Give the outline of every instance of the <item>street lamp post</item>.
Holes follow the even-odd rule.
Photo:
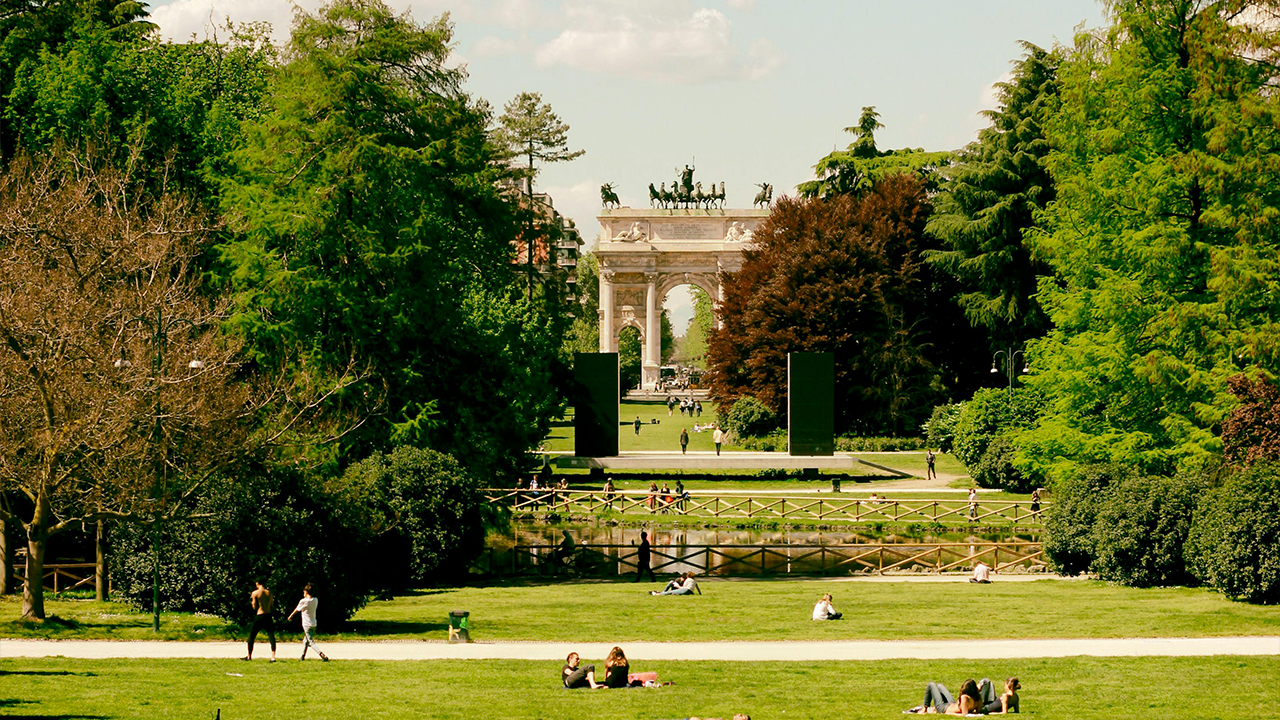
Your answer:
[[[1029,372],[1029,367],[1026,363],[1024,351],[1020,350],[1015,350],[1012,346],[1007,349],[998,351],[993,355],[993,362],[990,372],[994,374],[1000,371],[997,368],[998,362],[1001,355],[1005,356],[1006,372],[1008,383],[1008,396],[1011,398],[1012,389],[1016,373],[1015,366],[1015,359],[1019,356],[1023,357],[1024,365],[1020,372],[1025,373]]]
[[[161,378],[165,351],[170,333],[180,327],[195,327],[197,323],[180,317],[164,318],[162,308],[157,307],[154,319],[143,314],[126,322],[121,331],[136,323],[151,331],[154,350],[153,363],[153,376],[155,381],[154,416],[152,427],[152,443],[158,448],[162,441],[161,424]],[[163,455],[158,455],[154,472],[153,498],[156,504],[153,510],[153,632],[159,633],[160,609],[160,545],[161,517],[160,506],[165,466]],[[115,362],[115,367],[122,369],[132,365],[123,356]],[[194,358],[188,365],[193,368],[203,368],[204,363]]]

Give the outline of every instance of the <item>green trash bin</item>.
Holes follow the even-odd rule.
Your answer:
[[[469,612],[465,611],[451,611],[448,618],[449,622],[449,628],[448,643],[470,643],[471,641],[469,634]]]

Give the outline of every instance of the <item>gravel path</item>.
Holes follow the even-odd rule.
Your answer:
[[[1280,637],[1229,637],[1221,638],[1124,638],[1013,640],[709,642],[670,643],[628,642],[625,651],[632,660],[746,661],[794,661],[821,662],[849,660],[924,659],[967,659],[971,660],[1087,656],[1141,656],[1280,655]],[[560,661],[572,650],[589,659],[605,658],[611,646],[597,643],[533,642],[499,642],[450,645],[441,641],[395,642],[320,642],[321,648],[332,658],[346,660],[516,659],[521,660]],[[123,658],[188,658],[233,659],[244,655],[244,643],[212,642],[4,640],[0,642],[0,658],[59,656],[90,659]],[[281,643],[278,657],[295,662],[302,649],[299,643]],[[259,645],[256,661],[265,662],[270,655],[265,641]]]

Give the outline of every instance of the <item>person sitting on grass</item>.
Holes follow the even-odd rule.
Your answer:
[[[1003,692],[1000,696],[995,695],[994,687],[991,681],[985,678],[979,682],[979,691],[983,704],[979,711],[985,714],[998,714],[1019,713],[1019,698],[1017,692],[1020,688],[1020,683],[1017,677],[1011,677],[1006,679]]]
[[[842,618],[842,614],[834,610],[832,603],[832,594],[826,593],[815,605],[812,616],[812,620],[834,620]]]
[[[624,653],[620,647],[615,646],[610,652],[605,661],[606,671],[604,685],[613,689],[630,687],[629,674],[629,663]]]
[[[923,705],[912,708],[906,712],[917,714],[941,714],[964,715],[979,713],[983,705],[977,683],[972,679],[966,679],[961,687],[959,698],[955,699],[943,684],[930,682],[926,687]]]
[[[667,589],[661,592],[655,591],[651,591],[650,595],[692,595],[696,592],[700,596],[701,592],[693,573],[689,571],[679,576],[671,584],[678,584],[676,588],[672,588],[670,583]]]
[[[974,567],[973,577],[968,580],[972,583],[987,584],[991,584],[990,575],[990,567],[980,561]]]
[[[599,689],[605,686],[596,682],[594,665],[590,665],[582,667],[579,666],[580,658],[579,653],[571,652],[567,657],[565,665],[562,670],[562,681],[565,688],[572,689],[582,688]]]

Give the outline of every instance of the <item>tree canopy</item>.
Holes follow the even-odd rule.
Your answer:
[[[861,197],[839,196],[829,199],[780,199],[755,235],[756,247],[744,251],[743,269],[723,278],[722,329],[711,333],[707,361],[712,373],[711,393],[722,409],[741,396],[752,395],[785,417],[787,352],[826,351],[836,354],[837,430],[870,435],[913,431],[930,411],[940,385],[934,380],[939,370],[926,350],[931,343],[924,324],[919,322],[929,295],[921,253],[924,248],[924,226],[929,207],[922,182],[908,175],[888,176]]]
[[[1024,465],[1044,474],[1090,460],[1135,463],[1149,471],[1164,472],[1222,450],[1218,427],[1234,403],[1226,382],[1246,362],[1273,373],[1280,368],[1280,285],[1275,218],[1280,216],[1280,141],[1274,131],[1280,112],[1280,99],[1271,89],[1280,77],[1280,66],[1253,59],[1277,48],[1277,29],[1245,14],[1233,3],[1111,2],[1115,25],[1105,32],[1081,34],[1060,68],[1061,106],[1044,128],[1051,147],[1046,164],[1058,188],[1032,244],[1055,274],[1040,283],[1038,298],[1055,327],[1046,337],[1030,344],[1031,384],[1051,401],[1039,427],[1024,434]]]
[[[473,472],[514,471],[545,432],[555,402],[549,368],[559,346],[542,309],[520,299],[511,269],[511,242],[519,224],[515,209],[498,187],[506,172],[487,134],[487,108],[461,91],[462,71],[447,65],[452,29],[446,16],[424,24],[394,13],[377,0],[337,0],[314,14],[298,13],[283,65],[273,77],[268,111],[245,126],[246,145],[233,153],[221,203],[237,235],[221,246],[220,279],[233,291],[237,306],[229,327],[245,338],[256,358],[292,358],[291,366],[323,386],[354,374],[364,379],[335,396],[330,409],[366,420],[339,448],[358,457],[389,443],[429,447],[452,454]]]
[[[999,108],[985,113],[992,125],[980,131],[978,140],[956,154],[955,163],[941,171],[944,179],[926,230],[941,240],[944,248],[926,252],[927,261],[957,280],[961,287],[957,300],[970,324],[986,329],[1001,348],[1020,344],[1047,331],[1048,321],[1035,298],[1038,276],[1049,275],[1049,267],[1034,257],[1023,235],[1034,229],[1037,214],[1054,198],[1053,182],[1044,163],[1050,149],[1042,129],[1057,104],[1057,57],[1027,42],[1023,58],[1015,64],[1011,79],[996,85]]]

